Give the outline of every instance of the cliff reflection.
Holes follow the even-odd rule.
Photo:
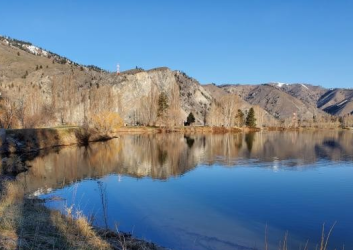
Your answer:
[[[94,143],[87,147],[67,147],[41,155],[27,163],[32,166],[29,171],[18,175],[17,180],[23,184],[27,192],[31,193],[37,190],[52,188],[60,188],[73,182],[88,178],[97,178],[112,173],[131,176],[139,178],[146,177],[163,180],[172,177],[180,176],[193,169],[200,164],[212,165],[217,164],[228,166],[247,165],[253,165],[255,161],[260,166],[290,160],[289,166],[304,166],[315,162],[319,159],[326,158],[333,160],[348,160],[352,161],[353,133],[349,131],[316,131],[314,132],[263,132],[248,134],[237,134],[187,135],[179,134],[129,135],[124,135],[119,138],[105,142]]]

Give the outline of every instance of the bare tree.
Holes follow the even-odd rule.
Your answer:
[[[26,127],[25,120],[26,122],[27,110],[27,105],[26,100],[23,95],[17,102],[16,109],[16,115],[20,123],[22,128],[24,128]]]
[[[233,94],[228,94],[223,97],[218,101],[220,102],[214,102],[212,103],[210,111],[208,115],[208,121],[209,125],[214,126],[220,126],[231,127],[236,125],[237,124],[237,120],[236,119],[238,111],[240,104],[240,98],[237,96]]]
[[[182,124],[181,113],[180,94],[179,87],[177,84],[173,84],[172,88],[171,89],[171,94],[169,108],[167,113],[168,120],[167,122],[170,127],[179,126]]]
[[[148,106],[149,110],[147,111],[148,115],[148,124],[150,125],[154,125],[156,121],[157,117],[158,98],[158,92],[154,84],[152,84],[149,96],[148,97],[148,101],[146,106]]]
[[[16,107],[15,103],[8,98],[3,98],[1,105],[0,116],[0,126],[3,128],[7,129],[11,128],[15,125],[16,113]]]

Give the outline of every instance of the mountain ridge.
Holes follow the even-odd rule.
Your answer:
[[[100,112],[105,109],[120,113],[126,124],[137,125],[157,124],[158,120],[156,108],[158,96],[162,91],[166,93],[170,103],[170,112],[168,116],[168,122],[175,125],[181,125],[191,111],[195,114],[196,124],[203,125],[211,124],[212,119],[219,127],[224,125],[221,121],[227,120],[227,126],[236,126],[236,118],[225,119],[225,110],[231,106],[233,114],[237,109],[241,109],[246,113],[251,107],[255,107],[260,118],[258,123],[264,126],[276,126],[285,122],[290,125],[294,115],[300,121],[309,123],[318,118],[329,120],[331,115],[342,116],[353,113],[353,94],[347,89],[328,90],[322,87],[304,83],[289,84],[281,83],[269,83],[254,85],[226,84],[222,85],[208,84],[201,84],[195,79],[178,70],[172,70],[166,67],[162,67],[148,70],[138,68],[125,71],[118,74],[109,72],[94,66],[87,66],[76,63],[66,58],[27,42],[0,36],[0,92],[5,96],[13,100],[28,103],[27,111],[32,120],[36,120],[34,117],[45,110],[52,110],[51,117],[56,122],[64,123],[81,124],[92,113]],[[324,98],[330,91],[334,93],[335,98]],[[223,107],[215,109],[217,105]]]

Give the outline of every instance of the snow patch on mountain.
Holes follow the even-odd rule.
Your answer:
[[[280,88],[284,86],[285,84],[286,86],[290,84],[279,82],[270,82],[270,84]]]
[[[309,89],[305,84],[301,84],[301,86],[305,87],[303,88]]]
[[[277,84],[276,82],[277,86],[282,87],[284,85],[289,85],[285,83],[278,82]]]
[[[47,57],[48,56],[48,52],[40,48],[33,45],[31,45],[23,44],[22,47],[29,51],[31,53],[35,55],[39,55]]]
[[[345,100],[343,101],[338,104],[337,105],[337,106],[341,106],[347,102],[349,100]]]

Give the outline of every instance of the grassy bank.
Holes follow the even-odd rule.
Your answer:
[[[75,144],[78,142],[75,134],[78,128],[76,127],[68,127],[64,128],[49,128],[27,129],[10,129],[5,131],[6,134],[0,140],[0,147],[1,153],[14,153],[29,152],[42,149],[49,148],[56,146],[65,146]]]
[[[50,210],[44,206],[43,200],[26,198],[22,188],[14,182],[10,180],[2,180],[0,183],[0,249],[8,250],[19,249],[27,250],[52,249],[58,250],[61,249],[100,249],[104,250],[117,249],[125,250],[129,249],[134,250],[159,250],[164,249],[151,243],[136,239],[129,234],[115,232],[96,228],[92,226],[90,221],[83,214],[78,211],[74,213],[69,207],[65,216],[58,211]]]
[[[113,133],[105,134],[101,134],[92,130],[88,131],[83,128],[72,126],[67,127],[44,128],[24,129],[15,129],[3,130],[3,133],[0,138],[0,154],[9,153],[20,153],[31,152],[54,147],[74,145],[77,144],[85,144],[89,142],[111,139],[119,136],[119,134],[167,133],[173,132],[188,133],[217,133],[240,132],[244,130],[237,128],[211,127],[204,126],[192,127],[175,127],[171,128],[159,127],[147,127],[142,126],[136,127],[130,127],[126,126],[118,129]]]
[[[90,142],[105,140],[118,137],[121,134],[142,134],[165,133],[205,134],[237,133],[240,132],[257,132],[262,130],[267,131],[295,131],[318,130],[326,130],[328,129],[310,127],[306,128],[295,128],[273,127],[259,128],[239,127],[221,127],[199,126],[164,127],[142,126],[124,126],[117,129],[113,132],[105,133],[99,133],[93,129],[89,129],[76,126],[63,126],[61,127],[44,128],[22,129],[7,129],[9,130],[0,129],[0,154],[13,153],[26,153],[56,147],[73,145],[77,144],[86,145]],[[341,128],[333,128],[329,130],[336,130]],[[345,128],[348,129],[353,129],[353,128]]]
[[[4,131],[0,138],[0,153],[20,153],[31,152],[45,149],[55,147],[66,146],[78,144],[85,144],[87,139],[87,143],[96,141],[105,140],[117,137],[116,133],[107,135],[101,134],[97,132],[93,131],[88,132],[84,129],[80,127],[74,126],[69,126],[67,127],[39,128],[27,129],[14,129],[2,130]],[[86,135],[89,133],[89,136]]]
[[[194,126],[172,127],[164,127],[142,126],[124,126],[126,127],[122,127],[116,132],[119,133],[168,133],[172,132],[191,133],[221,133],[236,132],[240,132],[243,130],[239,128],[212,127],[206,126]]]
[[[244,132],[256,132],[262,130],[258,128],[241,127],[243,128],[231,127],[232,128],[222,127],[196,126],[169,127],[162,127],[138,126],[126,126],[118,128],[114,133],[102,134],[93,130],[89,130],[75,126],[65,126],[63,127],[25,129],[18,129],[0,130],[0,154],[13,153],[26,153],[55,147],[79,144],[83,145],[91,142],[110,139],[117,137],[121,134],[170,133],[201,134],[233,133]],[[316,130],[321,130],[317,128],[295,128],[269,127],[262,129],[266,131],[293,131]]]

